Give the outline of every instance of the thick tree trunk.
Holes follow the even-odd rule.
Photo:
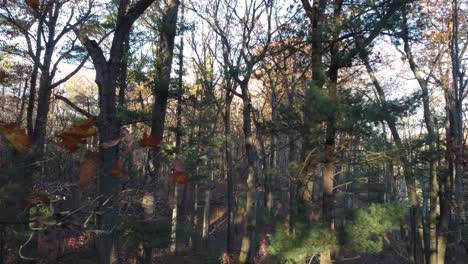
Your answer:
[[[138,0],[129,8],[130,1],[119,1],[118,11],[109,59],[107,60],[101,48],[97,42],[88,38],[87,36],[81,35],[80,40],[84,45],[92,59],[96,73],[96,82],[99,92],[99,105],[100,113],[98,117],[97,124],[99,131],[99,142],[103,143],[115,140],[120,137],[120,122],[117,116],[117,97],[116,93],[123,68],[123,58],[125,50],[124,45],[133,24],[138,17],[152,4],[154,0]],[[119,177],[113,177],[111,173],[112,169],[118,160],[118,155],[119,145],[108,148],[101,148],[99,152],[100,164],[98,170],[98,192],[100,197],[98,210],[102,213],[97,216],[97,227],[100,231],[96,236],[96,246],[99,263],[105,264],[118,263],[118,231],[120,222],[119,215],[119,195],[121,188],[121,183]]]
[[[110,148],[100,150],[99,155],[101,162],[98,180],[98,193],[102,196],[100,209],[103,213],[98,216],[98,227],[102,232],[97,235],[97,246],[99,263],[107,264],[114,263],[118,263],[118,228],[120,221],[118,214],[118,197],[121,187],[120,179],[111,176],[111,172],[112,168],[118,159],[118,145]],[[106,142],[114,140],[120,136],[120,126],[117,118],[116,103],[116,90],[119,73],[119,65],[114,65],[114,67],[104,66],[95,64],[96,70],[96,80],[99,90],[99,98],[100,114],[98,118],[99,142]]]

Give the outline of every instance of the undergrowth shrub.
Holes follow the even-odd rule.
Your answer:
[[[268,252],[276,262],[281,263],[295,263],[300,260],[305,258],[307,256],[313,256],[326,249],[334,249],[337,245],[337,241],[335,235],[322,223],[305,223],[307,222],[302,220],[297,222],[293,225],[294,234],[288,235],[283,227],[277,228],[276,232],[271,236],[270,243],[268,247]]]
[[[343,228],[345,246],[357,253],[367,253],[371,254],[380,252],[383,248],[383,238],[385,233],[399,229],[400,223],[403,219],[408,209],[407,205],[392,203],[387,203],[383,204],[373,204],[367,208],[359,209],[354,212],[353,218],[351,223]]]

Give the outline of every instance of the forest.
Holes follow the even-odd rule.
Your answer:
[[[0,0],[0,264],[60,263],[75,264],[192,264],[271,264],[294,263],[303,264],[425,264],[468,264],[468,131],[467,126],[468,0]]]

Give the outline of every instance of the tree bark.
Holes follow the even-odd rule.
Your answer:
[[[97,121],[97,125],[99,130],[99,141],[102,143],[112,141],[120,137],[120,122],[117,116],[117,98],[116,91],[120,84],[119,82],[123,65],[122,63],[125,50],[124,45],[133,24],[138,18],[155,0],[139,0],[129,7],[129,1],[124,0],[119,2],[115,28],[110,51],[110,55],[108,60],[104,57],[104,52],[96,41],[90,39],[86,36],[80,36],[80,40],[84,45],[92,59],[96,73],[96,83],[98,87],[99,95],[99,103],[100,113]],[[99,263],[105,264],[118,263],[118,229],[120,222],[118,210],[119,204],[118,196],[121,188],[121,184],[120,179],[111,176],[111,171],[118,159],[118,153],[119,145],[104,149],[100,148],[99,155],[100,161],[98,177],[98,192],[101,197],[99,205],[99,210],[103,213],[97,216],[97,227],[101,232],[96,235],[96,246]]]
[[[232,93],[226,88],[226,97],[224,119],[224,137],[226,166],[227,192],[227,219],[226,250],[228,254],[232,254],[233,248],[233,241],[234,235],[233,230],[234,208],[233,171],[232,151],[231,140],[231,105],[233,97]],[[232,85],[228,85],[229,87]]]
[[[243,128],[245,144],[245,149],[247,157],[247,183],[246,202],[244,232],[241,246],[241,250],[239,258],[239,263],[251,263],[253,258],[253,252],[256,230],[256,177],[254,169],[254,165],[256,161],[256,156],[253,143],[253,138],[251,120],[252,107],[248,90],[248,80],[241,84],[243,107]]]

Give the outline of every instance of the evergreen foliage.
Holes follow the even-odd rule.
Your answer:
[[[278,228],[276,233],[271,238],[271,243],[268,248],[268,250],[275,260],[282,263],[294,263],[308,256],[313,256],[327,248],[335,248],[337,245],[337,240],[335,234],[329,232],[329,229],[324,227],[324,223],[308,223],[305,221],[299,221],[295,223],[293,228],[294,232],[289,236],[283,228]]]
[[[383,238],[385,233],[399,229],[401,220],[402,220],[408,209],[406,205],[391,203],[386,203],[384,204],[373,204],[367,208],[355,211],[353,218],[352,223],[344,227],[345,246],[351,249],[357,253],[377,253],[382,251],[383,247]]]

